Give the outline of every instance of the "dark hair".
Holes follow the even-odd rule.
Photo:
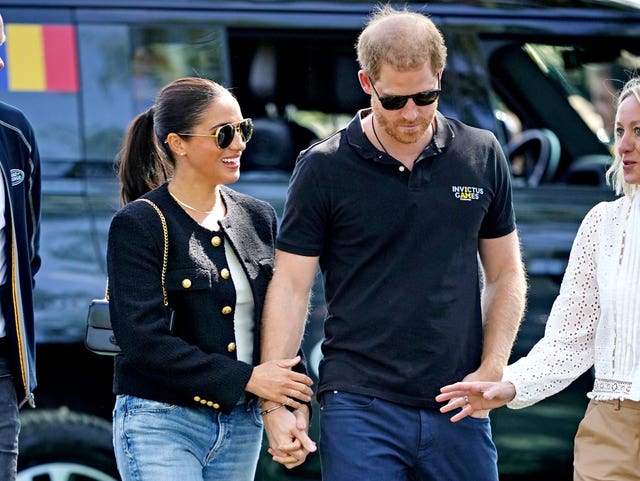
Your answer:
[[[171,177],[176,160],[165,141],[169,134],[189,131],[201,120],[203,113],[218,96],[229,91],[217,83],[207,79],[192,77],[176,79],[162,88],[157,95],[154,105],[147,111],[138,115],[130,124],[117,159],[121,189],[121,200],[123,204],[130,202],[160,185]]]

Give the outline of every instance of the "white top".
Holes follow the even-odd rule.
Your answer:
[[[516,385],[516,397],[507,405],[512,408],[524,408],[562,390],[589,368],[595,366],[595,380],[593,389],[587,396],[593,399],[608,400],[615,399],[640,401],[640,195],[635,195],[633,200],[625,196],[614,201],[598,203],[585,217],[576,236],[559,294],[554,303],[546,325],[545,335],[532,349],[530,353],[505,369],[503,379]]]
[[[253,323],[254,305],[253,293],[247,277],[236,255],[230,246],[226,243],[225,248],[225,254],[236,292],[236,301],[234,319],[234,324],[237,352],[236,350],[237,359],[251,365],[253,352],[254,322]]]

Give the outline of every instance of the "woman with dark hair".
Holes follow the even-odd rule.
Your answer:
[[[640,478],[640,310],[640,195],[640,76],[629,80],[619,93],[614,125],[615,157],[606,177],[620,198],[612,202],[600,202],[586,215],[576,236],[560,291],[549,316],[544,336],[527,355],[504,369],[502,382],[462,382],[443,387],[437,401],[450,401],[441,409],[442,413],[457,410],[451,419],[455,422],[480,410],[496,408],[507,404],[512,408],[525,408],[562,390],[591,367],[595,366],[595,379],[588,406],[575,438],[574,459],[574,481],[632,481]]]
[[[108,266],[111,321],[122,353],[115,357],[113,436],[118,468],[123,481],[165,481],[202,480],[253,481],[260,448],[263,427],[258,399],[267,399],[293,410],[305,430],[308,425],[311,380],[303,372],[299,357],[260,364],[260,319],[267,285],[273,273],[276,218],[273,208],[264,202],[239,193],[225,186],[238,180],[241,156],[252,133],[252,119],[243,118],[238,102],[228,90],[213,81],[200,78],[183,78],[166,85],[159,93],[153,107],[132,121],[120,154],[121,198],[124,204],[111,222],[108,244]],[[164,243],[168,243],[168,259],[163,263]],[[131,202],[139,198],[153,202]]]

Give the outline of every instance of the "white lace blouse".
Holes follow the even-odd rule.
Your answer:
[[[595,385],[587,397],[604,400],[625,399],[640,401],[640,195],[635,195],[633,199],[624,196],[612,202],[600,202],[586,215],[576,236],[559,294],[554,303],[547,323],[544,337],[533,347],[530,353],[505,369],[503,379],[512,382],[516,388],[516,397],[507,405],[512,408],[524,408],[562,390],[589,368],[595,366]]]

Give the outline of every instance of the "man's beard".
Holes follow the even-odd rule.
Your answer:
[[[418,130],[411,132],[407,132],[397,126],[408,123],[402,120],[392,121],[388,120],[379,110],[381,107],[373,107],[373,114],[376,123],[381,126],[385,133],[396,141],[403,144],[413,144],[421,141],[427,134],[429,127],[435,116],[435,108],[428,117],[420,116],[411,123],[419,127]]]

